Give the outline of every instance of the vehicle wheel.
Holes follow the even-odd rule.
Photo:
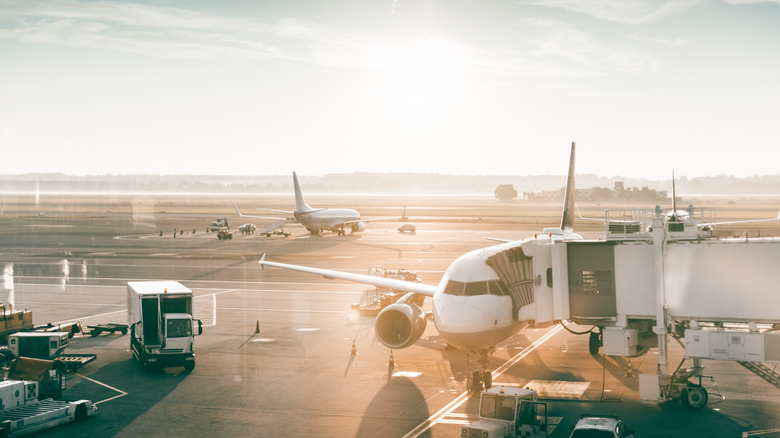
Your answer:
[[[149,362],[145,361],[142,361],[141,363],[142,369],[144,373],[150,373],[152,370],[152,366]]]
[[[481,392],[483,384],[479,371],[475,371],[473,372],[472,381],[472,388],[475,393]]]
[[[77,406],[75,412],[75,416],[74,421],[78,422],[83,420],[87,418],[87,409],[86,405],[82,403]]]
[[[492,386],[492,374],[490,371],[486,371],[483,376],[484,387],[486,390],[491,388]]]
[[[589,336],[589,353],[592,355],[597,355],[601,346],[600,334],[597,332],[591,332]]]
[[[92,337],[96,337],[101,333],[97,330],[93,329],[90,333],[90,334]]]
[[[687,408],[694,410],[699,410],[706,406],[708,399],[708,394],[705,388],[700,385],[694,384],[689,384],[687,388],[683,389],[681,393],[681,403]]]
[[[121,329],[122,336],[123,335],[127,334],[127,330],[128,329],[125,328]]]
[[[195,367],[195,363],[193,362],[189,362],[184,365],[185,370],[188,371],[193,371]]]

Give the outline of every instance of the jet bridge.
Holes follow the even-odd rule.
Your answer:
[[[780,287],[780,238],[717,238],[713,236],[713,210],[688,208],[665,213],[660,210],[608,210],[605,216],[606,239],[561,241],[553,243],[550,261],[555,272],[553,289],[554,319],[599,326],[601,337],[591,337],[591,342],[600,342],[607,355],[632,356],[657,346],[659,350],[659,374],[640,379],[640,397],[644,399],[667,400],[682,397],[685,404],[696,409],[706,405],[706,390],[702,398],[700,386],[687,380],[701,375],[700,359],[729,360],[745,362],[780,362],[780,330],[780,309],[777,298]],[[685,344],[686,357],[694,359],[693,369],[669,372],[666,347],[670,335]]]

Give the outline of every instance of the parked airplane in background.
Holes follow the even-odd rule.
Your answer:
[[[361,219],[360,214],[355,209],[335,208],[326,208],[314,209],[305,202],[295,171],[293,177],[296,206],[295,212],[266,209],[261,210],[280,212],[292,215],[292,217],[282,218],[277,217],[255,216],[242,214],[236,205],[234,205],[239,216],[251,218],[272,219],[279,221],[260,230],[257,234],[264,234],[291,223],[299,223],[314,235],[318,234],[322,231],[331,231],[343,236],[348,228],[353,233],[365,230],[365,221],[387,220],[392,218]]]
[[[408,292],[405,296],[382,310],[375,320],[375,331],[379,340],[389,348],[404,348],[413,345],[423,335],[427,322],[422,306],[425,297],[432,297],[433,320],[440,334],[448,344],[480,356],[480,370],[474,372],[468,388],[475,390],[492,385],[492,374],[487,369],[487,357],[495,347],[515,335],[531,321],[539,322],[536,307],[545,305],[534,300],[534,282],[543,288],[542,275],[548,276],[547,283],[551,289],[550,267],[531,263],[535,253],[549,250],[550,243],[560,240],[582,239],[579,235],[573,233],[575,144],[572,143],[568,175],[560,228],[545,228],[540,236],[479,249],[462,255],[448,267],[438,285],[429,285],[379,277],[265,261],[265,255],[259,260],[259,265],[283,268]],[[537,277],[538,268],[542,274]]]

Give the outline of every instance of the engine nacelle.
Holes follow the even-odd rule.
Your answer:
[[[394,349],[405,348],[414,344],[422,335],[427,325],[427,320],[423,311],[420,307],[415,304],[405,303],[395,303],[386,307],[377,315],[375,323],[375,330],[377,338],[386,346]]]
[[[361,232],[365,230],[365,223],[363,222],[359,222],[352,224],[351,227],[352,232]]]

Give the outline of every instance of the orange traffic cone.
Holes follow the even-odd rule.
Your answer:
[[[260,332],[259,320],[257,320],[255,334],[259,334]]]
[[[395,365],[393,354],[392,348],[390,351],[390,355],[388,365],[390,367],[394,367]]]
[[[627,371],[625,377],[633,378],[634,376],[633,368],[631,363],[630,361],[628,362]]]
[[[356,349],[355,340],[353,339],[351,354],[351,355],[355,355],[357,354]]]

